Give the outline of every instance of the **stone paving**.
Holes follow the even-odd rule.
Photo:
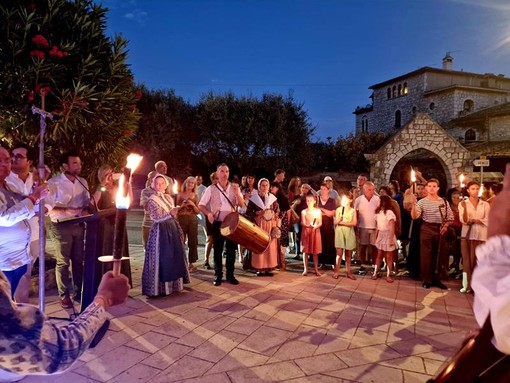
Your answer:
[[[213,272],[202,268],[192,274],[192,283],[187,285],[184,292],[165,297],[148,299],[141,295],[140,279],[144,253],[140,246],[130,246],[134,287],[126,304],[109,309],[113,317],[109,330],[96,348],[88,350],[68,372],[52,377],[25,377],[22,383],[43,382],[61,383],[132,382],[197,382],[218,383],[257,382],[379,382],[404,383],[424,382],[440,368],[444,361],[456,351],[469,330],[477,327],[472,311],[473,296],[459,293],[459,281],[447,281],[450,290],[423,289],[419,282],[399,275],[391,285],[383,279],[375,281],[366,276],[354,281],[343,277],[333,280],[331,269],[322,276],[301,276],[302,262],[290,261],[289,272],[275,272],[274,277],[258,277],[237,267],[236,274],[241,284],[236,287],[224,282],[219,288],[212,285]],[[46,311],[48,315],[61,317],[67,315],[56,302],[56,292],[48,293]]]

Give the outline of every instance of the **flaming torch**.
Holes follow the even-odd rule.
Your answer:
[[[459,176],[459,184],[461,188],[461,198],[465,199],[465,186],[464,182],[465,178],[464,174],[461,173]]]
[[[413,194],[416,194],[416,174],[413,168],[411,166],[411,174],[412,190]]]
[[[143,157],[136,154],[130,154],[127,158],[127,163],[123,170],[119,180],[119,185],[116,197],[116,208],[117,208],[115,220],[114,238],[113,259],[114,264],[113,269],[114,276],[119,276],[124,246],[124,238],[126,229],[127,211],[129,209],[131,201],[130,185],[133,172],[137,168]]]

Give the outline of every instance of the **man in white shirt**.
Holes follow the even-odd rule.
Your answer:
[[[84,223],[58,223],[62,220],[87,215],[90,211],[90,195],[87,182],[84,178],[79,177],[82,167],[81,160],[76,152],[67,152],[60,157],[60,165],[63,172],[48,181],[50,188],[55,191],[49,213],[51,221],[47,228],[49,237],[53,241],[57,263],[56,268],[56,280],[62,308],[73,308],[71,297],[74,291],[74,299],[80,300],[83,277],[84,247]],[[72,262],[72,284],[69,269]]]
[[[229,168],[225,163],[218,165],[216,173],[218,177],[218,182],[208,187],[204,193],[199,203],[199,207],[210,223],[212,224],[214,249],[214,261],[215,279],[212,285],[217,286],[221,285],[223,273],[222,257],[224,245],[226,245],[226,278],[231,284],[236,285],[239,283],[234,275],[235,257],[235,251],[238,245],[222,235],[220,231],[221,225],[226,216],[236,210],[236,206],[245,207],[245,202],[238,184],[233,184],[228,181],[229,175]]]
[[[354,209],[357,211],[358,229],[358,237],[357,235],[359,254],[361,265],[358,273],[363,275],[366,271],[364,266],[367,260],[366,257],[367,247],[370,246],[371,250],[372,258],[375,262],[375,256],[377,252],[375,245],[376,219],[376,215],[375,211],[379,205],[380,199],[375,193],[375,185],[369,181],[363,183],[363,194],[356,198],[354,205]]]
[[[33,191],[34,185],[37,175],[30,171],[35,161],[35,155],[30,147],[24,144],[17,144],[12,150],[11,156],[12,162],[10,174],[6,178],[6,182],[10,190],[25,196],[30,195]],[[27,266],[27,273],[22,277],[14,294],[15,302],[22,303],[29,303],[30,280],[32,272],[32,268],[33,264],[39,255],[39,218],[37,212],[33,217],[26,221],[29,223],[31,233],[29,249],[29,253],[31,262]],[[38,211],[38,205],[35,210]]]

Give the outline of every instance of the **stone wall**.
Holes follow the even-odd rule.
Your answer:
[[[501,141],[510,140],[510,116],[503,116],[499,117],[490,119],[489,136],[489,141]]]
[[[457,173],[462,172],[469,172],[472,168],[472,156],[469,151],[453,138],[439,125],[429,116],[424,113],[417,113],[415,117],[403,128],[399,131],[384,145],[375,154],[367,156],[371,163],[370,178],[377,186],[389,183],[392,171],[398,162],[406,155],[418,149],[424,149],[429,151],[435,155],[441,164],[446,175],[447,184],[451,185],[455,183]]]

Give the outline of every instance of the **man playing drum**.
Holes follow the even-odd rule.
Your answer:
[[[212,285],[217,286],[221,285],[223,274],[222,255],[224,246],[226,246],[226,278],[231,284],[235,285],[239,284],[238,280],[234,277],[235,253],[237,245],[229,239],[222,236],[220,230],[222,222],[227,215],[237,210],[237,207],[245,207],[245,203],[238,184],[228,182],[229,174],[229,169],[227,165],[223,163],[218,165],[216,173],[218,177],[218,182],[208,187],[204,193],[199,203],[199,208],[213,226],[214,260],[215,279]]]

